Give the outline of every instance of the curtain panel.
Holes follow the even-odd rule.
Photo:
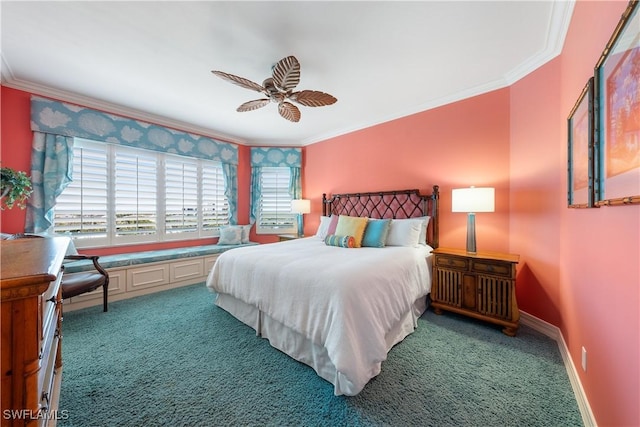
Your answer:
[[[53,224],[54,208],[57,198],[72,180],[73,150],[73,137],[35,132],[34,131],[31,160],[31,175],[33,192],[27,203],[25,231],[31,233],[47,232]]]
[[[64,102],[52,100],[36,96],[31,96],[31,129],[34,133],[31,174],[35,181],[33,194],[28,205],[26,230],[30,232],[43,231],[51,227],[53,219],[53,209],[57,197],[71,180],[72,154],[72,145],[73,137],[83,138],[162,152],[222,162],[226,185],[225,192],[229,202],[229,219],[232,224],[237,222],[237,181],[238,147],[234,144],[219,141],[206,137],[172,129]],[[66,147],[61,154],[67,156],[67,164],[57,160],[58,153],[46,150],[38,134],[55,136],[65,140]],[[56,139],[58,150],[62,147],[61,139]]]
[[[256,221],[259,208],[259,202],[261,195],[260,176],[262,167],[287,167],[291,168],[291,177],[289,187],[290,193],[293,199],[297,199],[301,197],[301,182],[302,150],[299,148],[283,147],[251,147],[251,183],[250,206],[250,222],[252,225]]]

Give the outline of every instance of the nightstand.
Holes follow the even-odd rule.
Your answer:
[[[520,316],[516,298],[516,266],[519,261],[519,255],[494,252],[478,252],[474,254],[468,253],[464,250],[445,248],[438,248],[433,251],[433,280],[431,293],[432,305],[436,314],[440,314],[445,310],[458,313],[504,326],[502,332],[509,336],[515,336],[518,329]]]
[[[285,241],[298,239],[299,237],[299,236],[291,234],[281,234],[283,235],[278,235],[278,238],[280,242]]]

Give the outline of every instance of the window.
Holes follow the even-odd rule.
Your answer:
[[[260,177],[261,195],[259,203],[256,232],[260,234],[279,233],[293,233],[297,231],[295,214],[291,214],[291,202],[292,198],[289,190],[290,186],[290,168],[284,167],[262,167]]]
[[[101,246],[197,238],[218,235],[219,227],[229,223],[229,204],[224,194],[225,182],[221,164],[217,162],[80,139],[74,139],[73,181],[57,199],[54,218],[54,231],[61,233],[68,233],[73,237],[78,247]]]

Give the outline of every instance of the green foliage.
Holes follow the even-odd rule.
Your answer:
[[[0,210],[10,209],[16,206],[23,210],[26,206],[26,202],[32,192],[32,185],[31,180],[24,171],[16,171],[7,167],[2,167],[0,170],[0,193],[1,197],[0,204]]]

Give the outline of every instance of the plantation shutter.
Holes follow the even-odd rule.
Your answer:
[[[227,181],[221,162],[91,141],[77,138],[74,143],[73,180],[58,199],[55,211],[54,226],[55,233],[64,233],[73,237],[77,247],[93,247],[129,243],[153,242],[210,237],[218,235],[220,226],[230,224],[231,206],[225,193]]]
[[[165,221],[166,233],[187,232],[196,232],[198,225],[198,162],[194,159],[167,156],[165,160],[165,181],[166,185],[165,204]]]
[[[216,229],[223,225],[229,224],[229,204],[225,195],[225,179],[221,166],[216,167],[210,162],[204,162],[202,169],[202,229],[206,231]]]
[[[282,167],[263,167],[261,175],[261,195],[260,204],[259,227],[264,228],[270,228],[276,230],[282,229],[287,232],[294,228],[295,220],[295,214],[291,214],[291,202],[292,198],[289,192],[290,172],[290,168]]]
[[[108,202],[107,198],[108,190],[108,149],[108,145],[96,146],[84,146],[76,143],[73,150],[73,180],[58,198],[56,206],[54,223],[56,232],[61,233],[81,233],[83,238],[96,237],[106,237],[108,224]]]
[[[140,150],[132,151],[117,146],[114,157],[115,167],[114,179],[115,183],[115,237],[122,236],[135,235],[137,236],[155,234],[157,230],[156,200],[157,165],[156,154]]]

